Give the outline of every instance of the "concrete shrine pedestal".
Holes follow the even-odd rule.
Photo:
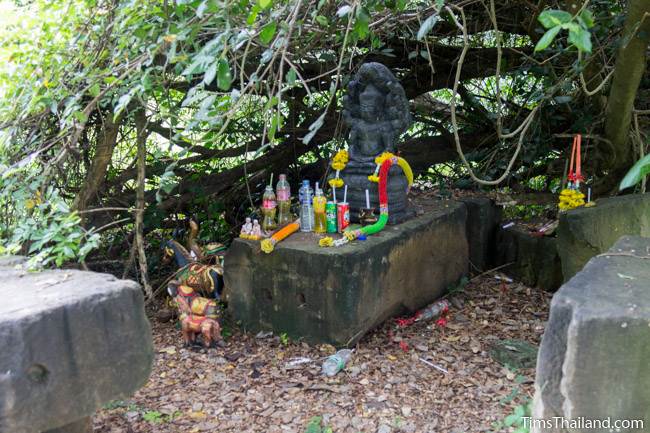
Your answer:
[[[265,254],[260,249],[259,242],[238,239],[234,241],[225,259],[225,284],[229,293],[229,309],[237,320],[249,331],[270,330],[312,343],[330,343],[340,346],[354,344],[368,331],[393,315],[417,310],[443,295],[449,286],[453,285],[468,272],[468,245],[466,235],[466,208],[464,204],[452,201],[433,202],[422,214],[398,225],[387,226],[384,230],[364,241],[356,241],[345,246],[324,248],[318,246],[319,235],[312,233],[297,233],[277,245],[272,254]]]

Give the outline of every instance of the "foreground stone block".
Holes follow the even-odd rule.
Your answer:
[[[636,194],[597,200],[597,206],[590,208],[579,208],[562,214],[557,232],[558,236],[558,251],[561,257],[564,279],[566,282],[581,269],[591,257],[606,251],[623,235],[650,236],[650,194]]]
[[[405,310],[416,310],[442,295],[448,286],[456,282],[468,271],[468,249],[465,231],[466,209],[462,203],[445,201],[439,202],[425,214],[394,226],[388,226],[379,234],[340,248],[322,248],[317,245],[318,236],[312,233],[297,233],[278,245],[273,253],[268,255],[260,251],[259,243],[238,239],[234,241],[225,259],[225,283],[231,292],[229,308],[244,327],[252,331],[271,330],[277,333],[285,332],[293,338],[301,338],[312,343],[328,342],[339,346],[354,343],[368,331],[389,317]]]
[[[47,431],[64,432],[80,432],[88,429],[90,416],[103,404],[113,399],[127,397],[143,385],[149,376],[153,355],[150,326],[144,314],[142,294],[137,283],[118,279],[110,275],[72,270],[46,271],[38,273],[29,273],[19,268],[20,258],[4,258],[0,262],[0,349],[0,432],[31,433]]]
[[[607,418],[625,420],[644,420],[645,429],[595,429],[534,428],[534,432],[569,432],[649,431],[650,422],[650,238],[623,237],[605,254],[591,259],[583,270],[577,274],[557,292],[552,300],[550,318],[543,337],[537,364],[536,391],[533,413],[535,418],[547,421],[560,416],[570,420],[590,420]]]

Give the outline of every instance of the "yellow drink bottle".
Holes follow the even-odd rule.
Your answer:
[[[314,233],[325,233],[327,227],[326,210],[326,206],[327,200],[323,193],[322,189],[318,188],[315,193],[313,200],[314,222]]]

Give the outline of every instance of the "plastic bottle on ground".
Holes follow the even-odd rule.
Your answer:
[[[420,311],[420,313],[416,319],[416,321],[425,321],[435,319],[439,317],[445,313],[449,310],[450,304],[446,299],[442,299],[431,304],[426,307]]]
[[[344,368],[350,359],[352,354],[352,350],[348,349],[343,349],[336,352],[336,354],[329,356],[324,362],[322,366],[322,372],[327,376],[331,377],[335,375]]]

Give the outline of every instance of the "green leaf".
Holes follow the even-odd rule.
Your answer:
[[[579,15],[579,17],[583,22],[585,24],[586,28],[592,28],[595,24],[593,14],[590,10],[586,9],[583,9]]]
[[[271,0],[259,0],[259,4],[261,8],[266,9],[272,6],[273,1]]]
[[[436,10],[440,11],[444,6],[445,2],[445,0],[435,0],[435,6]]]
[[[563,24],[572,21],[572,15],[566,11],[558,10],[551,10],[553,9],[543,11],[538,18],[541,24],[547,29],[549,29],[561,24]]]
[[[318,15],[315,19],[321,26],[326,27],[330,24],[329,23],[326,17],[322,15]]]
[[[230,89],[232,82],[232,77],[229,64],[227,59],[223,58],[218,60],[217,82],[217,86],[222,90],[226,91]]]
[[[266,45],[270,43],[274,36],[276,31],[277,25],[276,21],[271,21],[263,27],[261,31],[259,36],[262,43]]]
[[[641,182],[650,172],[650,153],[643,158],[638,161],[628,172],[621,182],[618,190],[623,190],[627,188],[631,187]]]
[[[568,42],[572,44],[582,52],[590,53],[592,49],[591,36],[589,31],[579,26],[574,29],[572,28],[569,33]]]
[[[541,51],[547,48],[553,41],[561,29],[561,26],[557,26],[552,28],[547,31],[538,42],[535,47],[535,52]]]
[[[304,144],[308,144],[313,138],[320,128],[323,126],[326,112],[323,112],[320,117],[309,126],[309,133],[308,133],[303,137],[302,141]]]
[[[88,119],[86,115],[81,111],[76,111],[73,113],[73,117],[81,123],[85,123]]]
[[[206,9],[207,9],[208,5],[208,0],[204,0],[198,7],[196,10],[196,15],[200,18],[202,18]]]
[[[365,40],[369,33],[369,20],[370,18],[366,11],[362,8],[357,8],[357,18],[354,26],[354,30],[360,40]]]
[[[209,67],[204,76],[203,82],[207,85],[209,85],[214,79],[216,75],[217,71],[218,62],[215,62]]]
[[[293,86],[295,84],[297,76],[297,74],[294,68],[291,68],[286,75],[286,81],[289,85]]]
[[[417,39],[420,40],[424,39],[431,30],[440,19],[439,15],[435,14],[428,17],[421,25],[419,30],[417,34]]]
[[[100,87],[98,83],[95,83],[90,87],[89,92],[91,96],[96,97],[100,94]]]
[[[249,26],[253,25],[256,20],[261,8],[257,4],[253,6],[253,7],[247,18],[247,23]]]
[[[312,417],[309,422],[306,429],[305,433],[320,433],[322,432],[321,428],[321,424],[322,418],[320,417]]]

